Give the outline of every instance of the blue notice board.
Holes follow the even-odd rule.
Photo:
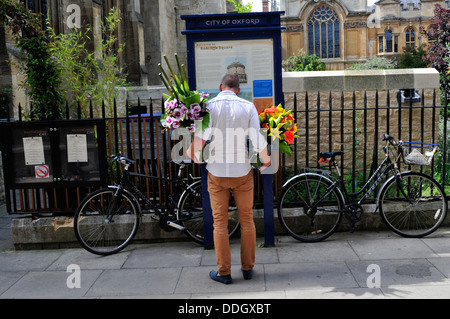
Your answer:
[[[282,78],[281,32],[284,28],[281,24],[281,16],[285,12],[278,11],[276,12],[244,13],[194,15],[182,15],[181,19],[186,20],[186,30],[181,33],[187,36],[187,52],[189,85],[192,90],[207,91],[212,98],[219,93],[219,85],[223,76],[228,73],[233,73],[239,76],[241,84],[241,97],[254,103],[259,112],[266,107],[279,104],[283,101]],[[264,194],[264,234],[266,247],[274,246],[273,202],[272,175],[262,174]],[[212,220],[210,207],[204,207],[204,227],[205,247],[212,247]],[[205,201],[204,206],[210,204]],[[206,182],[205,176],[202,180]]]

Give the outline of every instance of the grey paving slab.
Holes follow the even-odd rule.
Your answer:
[[[177,294],[194,293],[198,294],[200,293],[204,294],[227,293],[241,293],[265,291],[265,277],[263,267],[262,265],[255,265],[254,271],[255,271],[254,277],[250,280],[244,280],[239,266],[232,267],[232,271],[231,275],[233,279],[233,284],[229,285],[225,285],[214,281],[210,279],[209,274],[210,270],[216,270],[217,267],[210,266],[192,267],[187,267],[183,268],[175,293]]]
[[[171,244],[149,245],[141,246],[137,246],[130,254],[123,266],[123,268],[146,268],[169,267],[200,266],[202,255],[204,248],[194,245],[191,243],[173,243]]]
[[[177,283],[180,276],[181,268],[154,268],[150,269],[132,269],[110,270],[104,270],[86,294],[87,297],[107,297],[130,296],[155,295],[164,295],[173,294]]]
[[[382,290],[378,288],[338,288],[331,287],[327,288],[309,289],[290,290],[286,291],[286,295],[288,299],[357,299],[384,299],[386,298]]]
[[[393,238],[389,239],[384,239],[372,240],[364,239],[356,241],[349,241],[349,243],[361,260],[371,260],[394,259],[423,258],[430,258],[439,256],[435,252],[420,239],[408,238]]]
[[[16,282],[26,274],[26,272],[22,272],[14,271],[10,272],[6,271],[0,271],[0,295],[15,284]]]
[[[192,294],[190,299],[227,299],[250,300],[260,300],[287,299],[286,291],[255,291],[257,292],[250,291],[245,292],[228,292],[220,293],[212,292],[214,293],[196,294]]]
[[[292,263],[286,264],[264,264],[266,285],[267,290],[294,290],[329,287],[344,288],[355,287],[359,287],[353,276],[344,262],[323,262],[319,263],[302,263],[296,264]]]
[[[80,278],[80,288],[71,288],[67,285],[67,281],[71,273],[60,271],[48,271],[30,272],[25,275],[12,286],[2,294],[1,298],[78,298],[83,297],[91,286],[103,271],[100,270],[92,270],[88,271],[82,271]]]
[[[57,270],[66,271],[70,265],[78,265],[81,270],[91,270],[98,269],[102,270],[107,269],[120,269],[128,258],[131,252],[132,251],[123,251],[117,254],[109,256],[101,256],[90,253],[83,249],[69,249],[63,251],[62,255],[49,266],[47,270]]]
[[[387,288],[380,288],[386,298],[393,299],[450,299],[450,285],[432,285],[428,286],[426,285],[416,286],[404,285],[402,286],[391,286]]]
[[[278,254],[281,263],[290,263],[313,262],[337,261],[354,260],[359,260],[358,256],[347,241],[330,240],[317,243],[301,243],[297,241],[286,240],[278,244]]]
[[[346,263],[357,281],[360,287],[367,287],[368,277],[375,272],[371,271],[368,271],[368,266],[372,264],[379,266],[380,276],[379,287],[387,287],[393,285],[411,285],[450,284],[450,281],[431,263],[425,259],[392,259],[390,260],[364,261],[350,261]]]
[[[62,250],[45,250],[43,251],[40,250],[36,251],[10,251],[0,252],[0,271],[36,271],[45,270],[55,261],[62,256],[63,252]]]
[[[439,272],[443,274],[446,278],[450,278],[450,257],[445,257],[447,258],[429,258],[428,261],[435,267],[439,270]]]
[[[446,237],[440,237],[436,238],[422,238],[421,241],[431,249],[440,257],[450,257],[450,238]]]

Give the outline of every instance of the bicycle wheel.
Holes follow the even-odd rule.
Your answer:
[[[186,233],[191,239],[200,244],[204,244],[203,223],[202,191],[202,186],[201,181],[196,181],[185,190],[179,200],[179,209],[177,212],[177,218],[180,219],[189,218],[188,220],[181,222],[186,229]],[[233,200],[232,197],[230,198],[228,228],[229,230],[229,238],[236,234],[240,226],[239,225],[238,212]]]
[[[422,237],[430,234],[440,227],[446,216],[447,212],[447,202],[445,193],[441,186],[430,176],[416,172],[406,172],[400,174],[402,178],[397,181],[394,177],[390,178],[383,186],[380,191],[378,198],[378,204],[381,216],[386,225],[393,231],[398,234],[405,237]]]
[[[99,255],[110,255],[118,252],[127,246],[134,237],[138,229],[140,214],[134,200],[130,195],[123,193],[120,199],[115,196],[116,189],[109,188],[105,188],[93,192],[85,198],[77,209],[74,219],[74,229],[76,237],[82,246],[91,253]]]
[[[283,187],[279,201],[278,208],[278,217],[281,224],[288,234],[298,240],[305,242],[316,242],[324,240],[334,233],[341,222],[344,208],[344,201],[338,188],[333,188],[329,191],[332,182],[320,175],[311,173],[305,173],[289,182]]]

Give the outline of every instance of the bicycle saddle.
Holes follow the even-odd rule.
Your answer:
[[[332,152],[321,152],[319,155],[320,158],[319,163],[323,162],[327,163],[329,160],[334,161],[336,156],[342,155],[345,153],[342,151],[334,151]]]

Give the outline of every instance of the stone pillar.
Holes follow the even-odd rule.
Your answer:
[[[144,21],[141,12],[141,4],[139,0],[132,0],[130,1],[126,1],[125,7],[121,8],[124,17],[122,30],[123,40],[126,43],[124,55],[125,61],[125,70],[128,75],[128,81],[137,85],[146,86],[148,85],[148,72],[145,63],[144,34]]]

